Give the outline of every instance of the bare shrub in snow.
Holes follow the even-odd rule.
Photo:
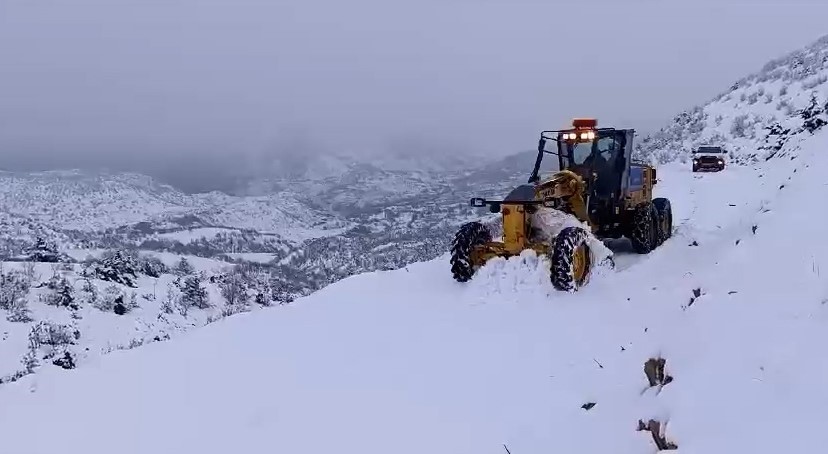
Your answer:
[[[780,89],[779,91],[779,95],[782,96],[786,95],[788,91],[788,89],[787,85],[783,85]]]
[[[227,306],[230,310],[230,314],[249,310],[249,298],[247,286],[242,275],[238,272],[234,270],[224,277],[218,284],[222,295],[224,297]]]
[[[772,150],[772,154],[768,155],[768,159],[774,156],[776,152],[780,151],[790,138],[791,136],[791,128],[783,128],[779,123],[775,123],[765,128],[767,132],[763,145],[759,148],[767,150]]]
[[[828,76],[824,75],[804,81],[802,85],[803,89],[810,90],[818,86],[828,82]]]
[[[31,328],[29,335],[29,354],[37,359],[52,360],[52,363],[66,369],[71,369],[75,367],[76,363],[76,356],[68,346],[73,345],[80,339],[80,331],[69,325],[60,324],[49,321],[41,321]]]
[[[0,309],[8,310],[18,304],[19,299],[26,299],[29,293],[31,286],[29,279],[22,273],[16,270],[12,270],[8,272],[4,272],[0,266]]]
[[[743,114],[734,118],[730,131],[733,136],[736,137],[741,138],[746,136],[747,128],[748,127],[747,122],[748,114]]]
[[[264,307],[268,307],[272,305],[271,299],[268,296],[263,293],[260,292],[255,294],[254,301],[257,305]]]
[[[753,93],[751,93],[748,97],[748,104],[751,105],[755,104],[758,100],[759,96],[759,93],[755,92]]]
[[[28,323],[33,321],[28,305],[28,300],[25,298],[20,298],[13,302],[8,309],[8,314],[6,318],[9,322],[16,323]]]
[[[36,353],[28,350],[21,359],[21,362],[23,369],[2,377],[0,377],[0,384],[11,383],[16,381],[28,375],[32,374],[39,365]]]
[[[96,306],[98,304],[99,296],[98,290],[94,283],[88,278],[84,278],[82,284],[81,289],[77,297],[79,304],[88,304],[92,306]]]
[[[270,283],[270,300],[277,304],[287,304],[293,301],[294,297],[287,283],[280,279],[274,277]]]
[[[36,272],[36,266],[35,262],[28,261],[23,263],[23,275],[30,281],[28,282],[33,282],[40,279],[40,274]]]
[[[35,368],[39,366],[39,361],[36,352],[32,350],[28,350],[21,359],[21,363],[24,368],[25,374],[30,374],[34,372]]]
[[[138,307],[137,300],[137,295],[134,291],[128,296],[121,288],[116,285],[111,285],[104,289],[103,293],[94,305],[100,310],[106,312],[112,312],[118,315],[123,315]]]
[[[50,285],[52,291],[43,297],[43,302],[48,305],[69,308],[75,310],[79,309],[77,302],[76,304],[73,285],[64,277],[54,280],[54,283]]]
[[[80,331],[69,325],[65,325],[47,320],[36,323],[29,332],[29,347],[34,348],[39,348],[43,346],[50,346],[69,345],[73,344],[80,339]]]
[[[766,93],[764,100],[765,104],[768,104],[772,102],[773,100],[773,95],[769,93],[767,95]]]
[[[179,313],[186,318],[187,314],[187,307],[181,307],[178,302],[181,293],[173,283],[168,284],[168,285],[165,297],[162,301],[161,308],[162,313],[169,314],[174,314],[176,306],[180,308]]]

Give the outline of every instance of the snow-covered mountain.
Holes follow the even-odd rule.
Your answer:
[[[142,222],[159,228],[189,226],[215,226],[262,231],[278,231],[281,236],[293,240],[327,234],[347,226],[328,213],[318,211],[300,202],[290,193],[276,193],[265,196],[239,198],[216,192],[192,195],[185,194],[168,185],[160,184],[147,176],[125,173],[92,173],[77,171],[49,171],[32,173],[0,173],[0,209],[5,212],[26,217],[61,229],[87,232],[104,231]]]
[[[313,249],[324,255],[314,257],[315,264],[342,259],[342,249],[348,249],[348,256],[377,256],[377,246],[395,257],[377,261],[395,267],[424,257],[422,248],[412,247],[406,251],[410,239],[439,238],[437,248],[443,248],[452,228],[475,213],[466,203],[471,196],[500,193],[513,183],[508,177],[518,174],[522,180],[528,171],[513,172],[509,167],[476,164],[465,171],[447,170],[440,172],[385,170],[366,164],[354,164],[335,177],[313,178],[291,178],[274,182],[269,194],[240,196],[221,193],[187,194],[142,175],[72,171],[0,174],[0,206],[7,217],[39,227],[22,230],[17,234],[0,237],[6,257],[17,255],[38,236],[46,236],[67,248],[132,248],[193,254],[205,257],[243,253],[270,254],[270,260],[279,261],[287,258],[298,269],[310,266],[295,262]],[[345,275],[378,268],[367,262],[364,266],[350,266]],[[331,271],[323,267],[315,270],[315,274],[328,275]],[[337,271],[325,283],[343,276]],[[426,254],[439,253],[429,249]]]
[[[670,124],[638,143],[639,155],[654,162],[663,163],[679,159],[686,162],[692,150],[701,145],[724,145],[737,162],[750,162],[765,159],[779,151],[791,134],[802,128],[812,130],[828,120],[828,35],[810,45],[767,63],[762,69],[735,82],[729,89],[703,105],[696,106],[677,115]]]
[[[574,295],[555,291],[549,283],[546,259],[532,254],[490,262],[469,284],[452,281],[446,255],[397,270],[352,276],[288,305],[263,310],[254,316],[228,318],[176,339],[94,359],[70,372],[46,362],[35,373],[0,387],[0,437],[9,453],[32,454],[66,449],[91,454],[107,453],[269,451],[285,452],[444,453],[561,452],[642,454],[666,449],[678,452],[731,453],[813,452],[828,443],[828,434],[820,426],[826,415],[828,361],[821,351],[826,341],[828,287],[820,269],[828,254],[828,246],[816,240],[822,233],[822,214],[809,209],[828,197],[823,177],[828,171],[828,128],[795,135],[773,159],[709,174],[694,174],[680,161],[662,166],[656,195],[672,199],[676,232],[663,246],[646,256],[621,254],[618,270],[593,276],[590,284]],[[55,350],[48,340],[82,350],[96,339],[45,329],[33,330],[37,353]]]

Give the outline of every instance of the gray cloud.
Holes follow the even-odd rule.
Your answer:
[[[258,170],[257,158],[324,152],[363,154],[405,149],[462,152],[500,155],[532,147],[539,129],[565,126],[573,116],[597,116],[601,123],[635,127],[643,132],[656,128],[678,111],[709,98],[749,71],[826,33],[823,18],[828,16],[828,3],[813,1],[593,1],[351,0],[75,0],[4,0],[0,7],[0,154],[6,158],[1,167],[83,166],[87,162],[175,173],[169,163],[197,159],[200,166],[222,170],[221,162]]]

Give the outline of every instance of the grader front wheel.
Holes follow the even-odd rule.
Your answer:
[[[554,243],[551,255],[551,280],[553,285],[557,290],[566,291],[574,291],[587,283],[592,269],[592,261],[591,252],[587,243],[588,232],[582,228],[574,227],[567,227],[558,234]]]
[[[450,262],[452,275],[455,280],[459,282],[466,282],[470,280],[475,272],[475,266],[471,259],[471,252],[474,247],[485,243],[491,241],[492,237],[491,233],[488,228],[479,222],[476,221],[463,224],[456,234],[452,244]]]

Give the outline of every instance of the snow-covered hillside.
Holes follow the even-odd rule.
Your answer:
[[[739,163],[761,160],[779,151],[790,135],[802,128],[810,129],[828,121],[828,35],[808,46],[769,62],[759,71],[741,79],[705,105],[697,106],[676,116],[670,124],[656,133],[644,138],[638,145],[638,154],[655,162],[664,163],[679,159],[686,162],[691,151],[701,145],[723,145]]]
[[[681,162],[662,166],[657,194],[673,200],[675,236],[648,256],[625,255],[619,270],[594,276],[589,286],[574,294],[555,292],[547,278],[545,260],[531,255],[489,263],[469,284],[452,281],[445,257],[392,271],[370,273],[342,280],[290,305],[268,309],[253,316],[233,316],[171,341],[111,354],[70,372],[47,364],[37,373],[0,388],[0,436],[7,451],[22,454],[52,452],[67,448],[88,454],[166,452],[224,453],[228,451],[410,453],[494,453],[513,452],[652,453],[657,443],[678,448],[677,452],[729,453],[815,452],[828,442],[820,424],[826,417],[828,365],[821,347],[828,339],[828,286],[820,268],[828,258],[828,247],[816,240],[822,233],[821,213],[812,209],[828,196],[824,175],[828,172],[828,131],[797,135],[786,147],[787,156],[748,166],[733,166],[721,173],[697,175]],[[646,429],[658,423],[664,431],[654,437]]]
[[[255,197],[234,197],[218,192],[191,195],[185,194],[170,186],[161,184],[146,176],[126,173],[109,174],[74,171],[50,171],[31,173],[0,173],[0,210],[61,229],[87,232],[111,229],[138,223],[144,223],[159,229],[187,226],[219,226],[268,232],[277,231],[287,239],[297,241],[341,232],[349,224],[335,218],[333,214],[313,209],[288,192]]]
[[[129,349],[148,343],[162,341],[228,316],[287,302],[285,289],[267,270],[234,265],[224,262],[196,257],[185,257],[162,253],[126,254],[118,252],[101,251],[83,263],[38,263],[30,262],[0,263],[0,386],[45,367],[56,366],[71,369],[82,367],[99,356],[115,350]]]

